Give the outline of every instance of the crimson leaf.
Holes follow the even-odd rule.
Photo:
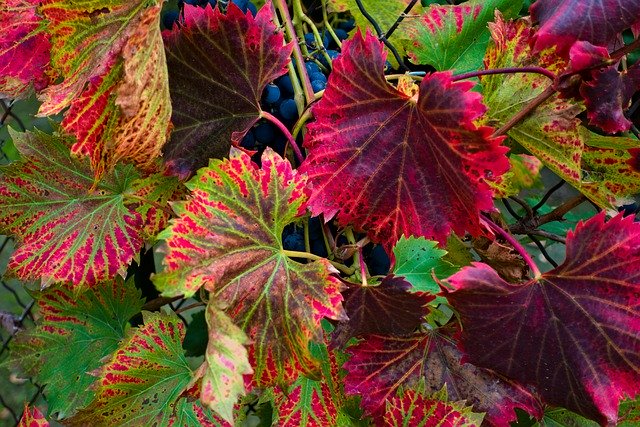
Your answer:
[[[317,332],[321,319],[325,317],[336,319],[343,317],[340,292],[341,284],[332,274],[334,270],[325,259],[303,265],[287,257],[282,246],[282,233],[285,227],[305,212],[308,192],[305,177],[293,170],[291,164],[269,148],[263,153],[260,170],[247,154],[233,147],[230,158],[225,160],[211,160],[209,167],[200,169],[195,177],[186,184],[193,194],[188,201],[173,205],[179,216],[159,237],[166,240],[165,270],[153,277],[155,285],[167,295],[193,295],[202,285],[254,343],[256,365],[254,379],[260,384],[273,380],[282,381],[286,371],[285,366],[294,359],[306,370],[315,369],[316,362],[311,359],[307,344]],[[276,378],[269,376],[275,370]]]
[[[49,427],[50,423],[46,419],[43,413],[35,406],[31,407],[25,404],[25,408],[21,419],[17,427]]]
[[[534,22],[540,22],[540,29],[533,38],[534,48],[537,51],[556,45],[561,53],[568,54],[571,45],[578,40],[587,41],[595,45],[607,46],[624,30],[639,22],[640,22],[640,2],[632,0],[538,0],[530,8],[530,12]]]
[[[11,98],[16,98],[24,95],[31,84],[35,90],[40,90],[47,86],[50,78],[47,74],[51,48],[49,37],[42,29],[41,17],[35,11],[40,1],[32,0],[3,0],[0,10],[0,26],[3,30],[0,34],[0,95]]]
[[[407,337],[394,337],[373,335],[347,350],[353,356],[343,365],[348,373],[345,379],[345,390],[347,394],[362,395],[361,405],[366,412],[378,418],[382,416],[385,408],[385,402],[394,397],[399,387],[412,387],[424,380],[427,392],[434,393],[446,385],[451,400],[465,400],[473,406],[474,411],[486,412],[486,420],[493,425],[506,426],[515,419],[514,408],[521,408],[539,418],[543,415],[538,401],[527,390],[513,382],[508,381],[489,371],[461,361],[462,355],[450,335],[451,331],[439,329]]]
[[[640,87],[640,67],[637,63],[623,71],[618,71],[618,64],[591,70],[583,73],[583,80],[580,85],[580,95],[584,98],[590,124],[595,125],[610,133],[614,133],[628,130],[632,123],[624,115],[623,110],[627,108],[632,96]],[[575,42],[570,51],[572,71],[585,69],[609,60],[609,54],[605,48],[595,46],[588,42]]]
[[[365,37],[357,32],[353,39],[344,43],[341,56],[336,61],[322,100],[312,109],[317,122],[310,124],[304,143],[310,154],[301,166],[313,185],[309,205],[314,215],[323,214],[328,218],[335,216],[341,225],[352,224],[368,232],[372,240],[383,243],[388,252],[402,235],[417,235],[435,239],[443,244],[452,229],[458,235],[467,231],[475,235],[480,233],[478,212],[493,208],[492,193],[485,179],[501,175],[510,167],[499,139],[491,138],[492,128],[476,127],[472,121],[486,111],[479,94],[471,91],[472,82],[452,82],[451,73],[434,73],[423,78],[416,98],[388,85],[383,72],[385,56],[382,43],[369,33]]]
[[[50,414],[57,413],[59,418],[66,418],[90,402],[94,393],[86,391],[96,378],[89,373],[103,366],[100,361],[115,350],[120,340],[124,337],[129,319],[139,312],[142,306],[142,301],[132,282],[123,283],[122,279],[116,279],[109,283],[104,283],[94,290],[88,290],[80,294],[72,286],[61,286],[50,288],[36,296],[39,318],[36,327],[18,334],[11,347],[11,359],[13,364],[18,364],[39,383],[46,384],[48,410]]]
[[[459,314],[463,326],[462,342],[471,362],[538,388],[541,395],[550,404],[564,407],[603,424],[616,424],[619,401],[626,395],[633,397],[640,389],[640,325],[638,308],[640,304],[640,276],[636,267],[640,261],[640,224],[634,223],[632,215],[625,218],[621,214],[606,222],[602,213],[576,227],[567,237],[565,262],[557,268],[525,283],[513,284],[505,282],[487,265],[479,263],[465,268],[447,280],[454,290],[445,290],[447,298]]]
[[[423,319],[428,313],[427,304],[436,297],[423,292],[412,292],[413,285],[401,277],[387,275],[380,284],[365,286],[351,284],[349,288],[342,292],[344,299],[343,303],[348,318],[347,322],[339,323],[333,333],[333,344],[340,346],[344,344],[352,337],[359,337],[369,334],[392,335],[406,335],[411,333],[422,323]]]
[[[165,34],[170,91],[173,108],[172,121],[175,127],[170,140],[165,148],[165,157],[170,170],[183,177],[189,176],[199,168],[206,165],[209,158],[221,158],[227,156],[232,142],[239,143],[243,135],[259,118],[261,113],[260,102],[262,92],[268,83],[286,72],[286,67],[291,50],[291,44],[283,45],[283,37],[274,24],[270,3],[266,3],[254,18],[252,14],[243,14],[235,4],[229,4],[226,16],[217,8],[184,5],[184,24]]]

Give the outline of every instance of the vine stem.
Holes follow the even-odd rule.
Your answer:
[[[400,24],[410,12],[417,2],[419,0],[411,0],[409,4],[407,5],[405,9],[396,20],[392,26],[388,29],[384,36],[386,39],[390,38],[393,33],[398,27]]]
[[[486,75],[505,74],[532,73],[544,75],[553,81],[557,78],[556,74],[542,67],[530,66],[532,67],[512,67],[482,70],[473,71],[452,76],[452,80],[455,81]]]
[[[282,252],[289,257],[296,258],[301,258],[313,260],[317,260],[326,259],[330,263],[336,268],[342,272],[348,275],[352,275],[355,271],[354,267],[349,267],[345,265],[311,253],[297,251],[285,250],[283,248]]]
[[[273,0],[273,5],[280,13],[284,21],[285,32],[293,45],[293,56],[299,76],[302,82],[302,86],[307,103],[313,102],[314,94],[306,69],[304,62],[304,58],[298,44],[295,29],[293,25],[286,0]],[[298,112],[303,112],[304,106],[300,107]]]
[[[483,219],[490,228],[495,232],[505,239],[522,257],[534,275],[534,279],[539,279],[542,274],[537,266],[531,257],[521,244],[510,234],[495,223],[487,216],[483,214]]]
[[[284,124],[278,119],[270,113],[263,110],[260,115],[261,117],[266,119],[279,128],[288,140],[289,144],[292,148],[294,152],[299,163],[302,163],[304,160],[304,156],[301,151],[297,144],[293,138],[290,132]]]
[[[371,23],[375,30],[379,40],[383,42],[385,45],[391,52],[398,63],[400,67],[403,71],[409,71],[398,51],[393,44],[389,42],[381,28],[375,19],[368,12],[365,8],[361,0],[355,0],[359,10],[366,19]]]

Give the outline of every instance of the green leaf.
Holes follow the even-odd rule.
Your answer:
[[[42,287],[57,282],[69,282],[81,288],[124,274],[128,265],[138,254],[142,246],[145,231],[150,228],[142,214],[152,208],[147,200],[136,195],[136,180],[140,177],[132,165],[120,165],[96,183],[88,161],[72,157],[68,148],[74,139],[59,134],[49,135],[37,131],[20,134],[12,131],[12,137],[23,159],[0,168],[0,232],[17,237],[17,247],[9,262],[6,274],[25,280],[41,280]],[[169,212],[164,212],[164,222]]]
[[[364,8],[376,21],[380,26],[383,32],[388,31],[405,9],[411,0],[362,0],[362,4]],[[411,34],[415,33],[415,29],[420,23],[417,17],[423,13],[424,9],[422,5],[416,4],[408,15],[400,24],[389,39],[398,50],[403,57],[406,49],[412,42],[410,38]],[[370,22],[361,12],[355,0],[328,0],[331,10],[338,12],[350,12],[354,18],[357,27],[360,28],[362,33],[366,34],[366,29],[370,29],[373,34],[374,28]],[[395,59],[390,53],[387,59],[395,66],[397,64]]]
[[[71,285],[52,287],[35,296],[38,308],[38,320],[35,328],[19,333],[12,344],[9,363],[22,366],[25,372],[39,383],[45,385],[49,414],[58,413],[58,418],[66,418],[90,402],[94,393],[88,388],[96,379],[91,373],[102,366],[101,359],[115,351],[127,328],[129,319],[140,311],[143,302],[132,281],[125,283],[119,278],[79,294]]]
[[[351,407],[357,405],[352,397],[347,397],[344,392],[344,379],[345,373],[342,369],[342,364],[347,356],[337,349],[329,349],[327,345],[328,336],[325,336],[325,343],[311,343],[311,351],[313,356],[320,361],[321,377],[313,379],[300,375],[292,385],[285,389],[277,385],[271,392],[274,404],[272,424],[284,427],[313,426],[317,425],[331,427],[340,427],[355,424],[349,414]]]
[[[205,318],[205,310],[194,313],[187,327],[186,334],[183,343],[183,347],[186,351],[186,355],[191,357],[204,355],[207,347],[208,335],[207,324]]]
[[[159,313],[143,312],[144,325],[132,331],[102,368],[97,383],[95,400],[67,422],[72,426],[89,425],[108,425],[129,426],[152,425],[170,425],[170,421],[175,415],[182,418],[183,414],[175,414],[176,409],[191,410],[190,405],[176,405],[182,394],[190,384],[193,374],[183,353],[182,342],[184,335],[184,325],[177,316]]]
[[[414,64],[432,65],[437,71],[454,70],[460,73],[476,70],[482,67],[485,52],[490,36],[486,25],[494,19],[495,10],[499,10],[507,18],[516,17],[522,6],[522,0],[471,0],[458,5],[431,5],[419,19],[420,25],[414,26],[415,32],[412,36],[413,44],[408,49],[409,57]]]
[[[413,388],[401,388],[397,390],[395,395],[388,399],[386,403],[386,411],[384,417],[385,425],[391,427],[415,426],[420,427],[435,426],[480,427],[485,414],[480,413],[474,413],[471,406],[466,406],[464,401],[456,402],[449,402],[446,389],[446,385],[439,391],[430,395],[425,391],[426,385],[423,380]]]
[[[460,267],[442,259],[447,254],[446,250],[438,249],[437,242],[428,240],[422,237],[411,237],[407,238],[403,236],[395,246],[393,250],[396,260],[394,270],[395,276],[402,276],[410,283],[411,283],[416,291],[427,292],[431,294],[435,294],[440,292],[439,286],[433,278],[432,273],[439,279],[444,279],[459,270]]]
[[[209,330],[208,344],[205,357],[206,359],[200,397],[202,403],[215,411],[226,421],[233,423],[233,410],[239,396],[245,395],[245,389],[243,375],[249,375],[253,373],[248,357],[247,351],[244,345],[248,343],[248,339],[244,332],[233,324],[232,320],[222,311],[216,308],[211,301],[207,306],[206,313],[206,318]]]
[[[521,190],[542,185],[540,178],[540,171],[542,167],[542,163],[537,157],[524,154],[511,154],[509,158],[511,166],[510,170],[506,173],[490,183],[494,190],[496,198],[505,198],[518,195]]]
[[[192,295],[202,286],[211,293],[210,298],[227,313],[255,344],[255,380],[258,384],[283,381],[287,364],[294,361],[305,371],[314,371],[316,366],[307,349],[310,340],[317,332],[321,319],[325,317],[336,319],[344,316],[341,304],[341,283],[331,275],[335,270],[325,259],[304,264],[289,259],[282,248],[282,234],[284,227],[304,214],[309,190],[306,186],[306,178],[296,173],[288,162],[268,148],[263,155],[260,170],[248,155],[233,148],[229,160],[214,159],[186,185],[192,192],[190,200],[173,205],[179,217],[158,237],[166,240],[165,270],[153,277],[154,284],[166,295]],[[268,371],[275,372],[272,378]]]

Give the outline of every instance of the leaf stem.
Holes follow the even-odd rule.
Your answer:
[[[553,81],[557,78],[556,74],[542,67],[531,66],[529,67],[513,67],[479,70],[452,76],[452,80],[455,81],[487,75],[503,74],[532,73],[544,75]]]
[[[487,215],[483,215],[483,219],[490,228],[495,232],[505,239],[508,243],[512,245],[515,250],[520,254],[534,275],[534,279],[537,279],[541,277],[541,273],[539,269],[531,257],[521,244],[514,237],[491,220]]]
[[[281,121],[270,113],[263,110],[260,115],[261,117],[266,119],[279,128],[285,136],[294,152],[299,163],[302,163],[304,160],[304,156],[301,151],[296,142],[287,128]]]
[[[300,19],[310,27],[315,39],[316,43],[317,50],[322,54],[327,62],[331,65],[331,59],[327,53],[325,48],[322,42],[322,37],[321,37],[317,28],[313,21],[305,14],[302,8],[300,0],[293,0],[293,7],[294,19]]]
[[[337,46],[341,48],[342,44],[341,40],[339,39],[330,23],[329,23],[327,11],[327,3],[326,5],[327,0],[322,0],[322,8],[323,22],[324,26],[330,34]]]
[[[142,307],[142,310],[149,311],[156,311],[163,306],[171,303],[178,300],[182,299],[183,297],[181,294],[180,296],[168,297],[163,297],[161,296],[146,302]]]
[[[311,253],[305,252],[286,250],[283,249],[282,252],[289,257],[294,258],[301,258],[313,260],[317,260],[326,259],[330,263],[336,268],[342,272],[348,275],[352,275],[355,271],[354,267],[349,267],[345,265]]]

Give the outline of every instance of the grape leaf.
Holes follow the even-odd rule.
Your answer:
[[[226,421],[233,424],[233,410],[239,396],[245,395],[243,375],[248,375],[253,373],[244,344],[248,341],[246,336],[232,321],[226,314],[217,308],[211,302],[207,305],[206,316],[209,333],[204,373],[202,380],[200,399],[202,403],[215,411]]]
[[[579,40],[587,41],[595,45],[608,46],[624,30],[640,22],[640,3],[636,0],[538,0],[529,8],[533,21],[540,24],[540,28],[532,38],[532,42],[536,51],[540,51],[553,46],[557,46],[559,53],[567,55],[573,43]]]
[[[25,403],[25,408],[21,419],[17,427],[49,427],[49,423],[46,419],[43,413],[35,406],[31,407]]]
[[[284,427],[313,426],[332,426],[339,427],[353,424],[347,412],[348,399],[344,392],[343,382],[344,376],[341,366],[345,355],[336,349],[329,350],[326,343],[311,343],[311,349],[312,355],[321,362],[321,378],[311,379],[300,374],[293,384],[284,389],[279,386],[273,387],[272,398],[274,403],[273,424]]]
[[[344,316],[341,305],[340,282],[330,275],[334,270],[325,259],[304,265],[289,259],[283,251],[281,238],[284,227],[305,212],[308,193],[305,178],[294,171],[288,161],[281,159],[271,148],[264,151],[261,170],[246,155],[234,147],[229,160],[214,160],[186,185],[193,192],[189,201],[173,205],[179,217],[158,237],[166,240],[165,271],[154,276],[153,281],[165,295],[192,295],[203,285],[254,343],[256,363],[254,379],[260,384],[268,368],[268,360],[272,358],[278,381],[283,378],[286,361],[294,357],[307,370],[312,370],[316,363],[311,360],[307,347],[310,339],[316,332],[323,317],[337,319]]]
[[[402,14],[411,0],[361,0],[362,4],[365,10],[374,18],[381,28],[382,32],[387,32]],[[402,57],[405,55],[405,48],[412,44],[411,35],[415,33],[418,26],[421,25],[418,18],[424,11],[424,7],[419,2],[413,6],[411,10],[400,23],[389,39],[398,50]],[[373,32],[374,28],[370,21],[363,15],[358,6],[356,0],[328,0],[329,9],[336,12],[350,12],[355,19],[355,23],[361,32],[366,32],[367,28]],[[394,57],[388,58],[394,66],[398,65]]]
[[[384,420],[386,426],[394,427],[415,426],[419,427],[436,426],[480,427],[483,419],[483,414],[473,413],[471,408],[465,406],[464,402],[448,402],[446,388],[430,396],[425,393],[422,382],[414,389],[398,389],[395,396],[391,397],[387,402]]]
[[[490,182],[496,197],[501,198],[505,198],[518,195],[521,190],[541,185],[540,174],[543,164],[537,157],[524,154],[511,154],[509,157],[511,167],[509,171],[496,180]]]
[[[640,192],[640,168],[634,154],[638,151],[640,144],[637,139],[626,137],[616,137],[599,135],[592,132],[584,132],[586,145],[582,156],[583,178],[582,193],[603,206],[617,206],[623,203],[628,196],[634,196]]]
[[[469,232],[475,235],[480,233],[478,211],[493,209],[492,194],[485,179],[501,175],[509,168],[504,148],[500,144],[501,138],[491,138],[492,128],[476,127],[472,121],[485,111],[478,94],[470,91],[473,86],[472,82],[452,82],[450,73],[434,73],[422,79],[418,99],[406,95],[388,84],[383,73],[385,57],[382,43],[369,33],[365,37],[357,32],[353,39],[344,43],[341,56],[336,61],[323,97],[312,111],[317,121],[309,125],[305,143],[310,153],[300,169],[309,175],[313,188],[309,203],[313,215],[324,214],[326,219],[335,216],[341,225],[352,224],[367,231],[373,241],[382,243],[389,252],[401,235],[417,235],[445,242],[451,230],[460,235]]]
[[[49,84],[49,78],[50,44],[49,37],[43,30],[41,18],[36,11],[39,1],[31,0],[3,0],[0,4],[0,28],[4,29],[0,35],[0,96],[10,98],[24,97],[27,93],[29,88],[33,87],[36,91],[41,90]]]
[[[563,99],[558,95],[553,95],[550,99],[537,108],[508,131],[509,136],[541,161],[554,172],[580,190],[582,180],[581,159],[584,143],[580,128],[580,121],[575,117],[584,109],[576,102],[569,99]],[[554,50],[548,50],[538,55],[532,53],[529,42],[534,32],[526,19],[508,22],[497,16],[496,22],[490,25],[492,39],[485,57],[485,69],[510,67],[541,66],[555,72],[566,69],[567,62],[556,56]],[[489,125],[502,126],[525,106],[544,91],[552,83],[547,77],[532,73],[482,76],[484,101],[489,109],[486,119]]]
[[[177,317],[159,313],[143,312],[144,325],[132,331],[102,368],[97,381],[96,396],[89,406],[67,421],[71,426],[90,425],[117,425],[121,426],[158,425],[170,425],[169,420],[175,416],[176,404],[192,379],[192,372],[182,351],[182,340],[184,336],[184,325]],[[189,405],[182,405],[182,410],[189,409]]]
[[[412,387],[425,380],[425,392],[432,393],[436,392],[446,385],[450,399],[455,401],[464,400],[473,407],[473,411],[486,412],[486,421],[494,425],[506,426],[516,418],[514,408],[521,408],[540,419],[542,415],[542,409],[538,401],[523,387],[496,375],[489,371],[462,361],[462,354],[457,348],[455,341],[450,337],[451,331],[442,328],[407,337],[398,337],[371,335],[365,340],[346,350],[353,356],[343,365],[347,372],[345,380],[345,392],[349,395],[362,395],[361,405],[368,414],[372,414],[377,418],[383,416],[386,401],[394,397],[399,387]]]
[[[46,392],[49,414],[58,413],[58,419],[66,418],[89,403],[93,397],[93,393],[87,390],[96,378],[89,373],[101,367],[101,359],[115,351],[120,340],[124,337],[129,319],[139,312],[143,303],[132,282],[123,283],[122,279],[118,278],[110,282],[105,282],[94,289],[79,293],[70,285],[52,287],[36,295],[39,317],[35,328],[19,333],[11,346],[11,364],[20,365],[26,373],[39,383],[46,384]]]
[[[73,138],[56,134],[49,135],[36,131],[32,133],[10,133],[22,159],[0,169],[0,231],[17,237],[17,247],[9,262],[7,274],[26,280],[41,280],[43,287],[55,282],[70,282],[79,287],[91,286],[125,272],[127,266],[138,254],[142,246],[144,230],[152,226],[145,223],[144,213],[154,201],[141,199],[133,193],[139,175],[131,165],[119,165],[96,184],[88,161],[72,157],[69,151]]]
[[[632,397],[638,393],[640,353],[638,314],[640,281],[635,266],[640,260],[640,224],[635,224],[631,215],[625,218],[620,214],[606,222],[604,212],[575,227],[575,232],[567,234],[565,262],[558,267],[526,283],[512,284],[505,282],[488,266],[479,262],[447,279],[453,290],[445,290],[445,296],[458,312],[463,326],[462,343],[472,363],[486,367],[528,385],[534,385],[549,404],[564,407],[603,424],[616,424],[619,400],[627,395]]]
[[[347,314],[348,320],[337,325],[333,333],[332,345],[343,346],[351,337],[359,337],[370,334],[389,335],[405,335],[410,334],[418,328],[429,311],[426,305],[436,297],[423,292],[411,292],[412,285],[403,278],[388,274],[379,284],[364,286],[357,284],[352,284],[342,292],[344,299],[343,305]]]
[[[283,45],[283,36],[273,23],[274,19],[269,3],[260,9],[255,18],[250,14],[243,14],[235,4],[229,4],[226,16],[217,8],[184,5],[184,24],[165,34],[169,80],[173,110],[172,121],[175,127],[165,151],[166,162],[170,170],[182,177],[188,177],[201,167],[206,166],[208,159],[227,157],[231,142],[238,145],[244,135],[259,118],[261,114],[260,102],[262,93],[267,84],[285,72],[292,48],[291,44]]]
[[[631,123],[624,115],[624,111],[629,105],[632,96],[640,87],[640,66],[635,64],[622,71],[618,71],[618,64],[607,67],[602,67],[584,72],[581,80],[579,91],[585,103],[590,124],[597,126],[609,133],[615,133],[629,130]],[[606,49],[595,46],[587,42],[575,42],[570,51],[572,70],[584,68],[608,61],[609,55]],[[588,73],[588,77],[583,76]]]
[[[161,5],[148,0],[106,6],[97,10],[93,4],[49,4],[42,10],[52,21],[51,29],[54,39],[54,65],[57,58],[62,64],[62,74],[68,79],[43,91],[45,102],[41,108],[41,114],[50,114],[69,104],[71,105],[62,122],[63,128],[78,138],[72,149],[74,154],[88,156],[98,178],[119,160],[127,160],[147,170],[153,170],[162,146],[167,138],[171,113],[167,71],[159,22]],[[108,52],[100,40],[105,37],[116,42],[107,44]],[[69,31],[79,39],[68,38]],[[75,48],[76,54],[70,55],[68,51]]]
[[[437,242],[427,240],[421,237],[411,237],[407,238],[403,236],[395,245],[393,251],[395,258],[395,263],[393,271],[396,276],[402,276],[412,285],[414,290],[434,294],[439,292],[439,287],[433,277],[433,273],[439,279],[443,279],[458,271],[459,267],[448,261],[442,258],[447,254],[447,251],[437,248]]]
[[[410,60],[415,64],[432,65],[437,71],[454,70],[458,72],[467,72],[481,68],[484,54],[489,40],[489,32],[487,28],[487,23],[493,20],[495,10],[500,10],[507,18],[516,17],[522,6],[522,1],[500,0],[471,0],[459,5],[431,5],[419,19],[420,25],[415,26],[416,33],[412,34],[413,44],[407,48]]]

